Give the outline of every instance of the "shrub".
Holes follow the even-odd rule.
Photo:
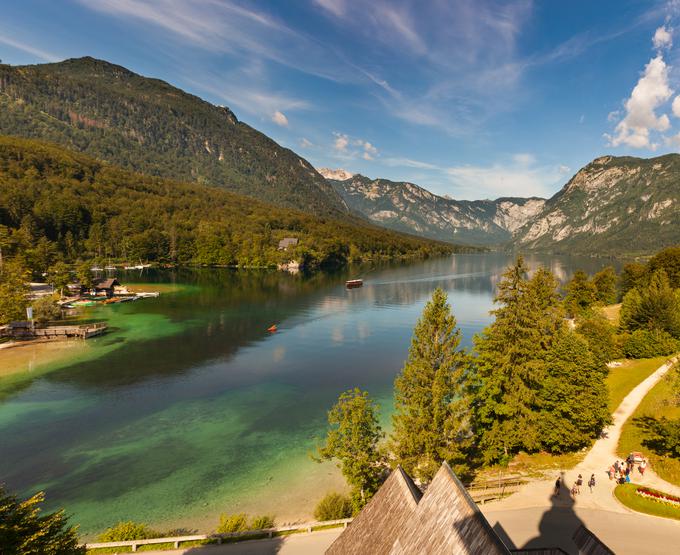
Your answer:
[[[146,524],[128,521],[126,522],[120,522],[114,526],[104,531],[99,537],[99,541],[104,542],[122,541],[154,538],[161,537],[160,533],[152,529]]]
[[[259,530],[264,529],[271,528],[275,527],[274,517],[269,515],[263,515],[254,517],[250,524],[249,529],[252,530]]]
[[[349,497],[336,492],[331,492],[319,501],[314,511],[315,518],[320,521],[335,520],[351,517],[353,512],[351,501]]]
[[[658,356],[663,356],[672,354],[680,348],[679,342],[666,332],[659,330],[655,330],[639,329],[630,334],[625,340],[623,346],[623,350],[626,357],[631,358],[650,358]]]
[[[61,309],[55,300],[52,296],[44,296],[33,301],[32,303],[34,318],[38,323],[44,323],[61,318]]]
[[[220,516],[220,522],[216,532],[220,533],[231,533],[245,531],[248,529],[247,522],[247,516],[243,513],[228,515],[224,514]]]
[[[600,316],[594,316],[584,320],[579,325],[576,331],[587,339],[591,351],[597,360],[599,364],[605,364],[621,356],[620,348],[617,343],[615,334],[616,330],[606,319]]]

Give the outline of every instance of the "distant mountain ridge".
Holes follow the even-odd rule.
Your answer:
[[[343,170],[322,170],[322,175],[348,175],[352,176],[342,180],[330,178],[329,182],[343,199],[350,209],[387,228],[421,235],[440,240],[477,245],[500,245],[510,241],[514,232],[525,225],[535,215],[542,210],[545,200],[537,198],[502,198],[495,200],[464,201],[438,196],[417,185],[407,182],[396,182],[384,179],[371,179],[359,174],[353,175]]]
[[[680,243],[680,154],[670,154],[650,159],[604,156],[596,159],[577,172],[559,192],[546,202],[542,210],[514,234],[513,246],[532,250],[561,253],[638,255],[655,252],[666,246]]]
[[[123,67],[89,57],[55,63],[25,66],[0,65],[0,133],[50,141],[132,170],[150,175],[214,185],[278,205],[329,215],[347,214],[347,206],[320,174],[305,160],[239,120],[228,108],[213,105],[160,80],[140,76]]]

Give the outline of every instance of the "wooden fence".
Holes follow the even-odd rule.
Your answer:
[[[278,527],[240,532],[220,534],[202,534],[172,537],[132,540],[111,542],[88,543],[83,546],[88,550],[92,549],[126,547],[130,547],[132,552],[136,552],[139,547],[144,545],[167,544],[173,544],[174,548],[179,548],[182,543],[207,540],[220,544],[225,540],[246,539],[253,536],[267,538],[296,533],[310,533],[316,530],[340,526],[346,528],[353,518],[316,522],[298,525]]]

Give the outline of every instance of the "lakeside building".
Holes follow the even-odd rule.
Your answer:
[[[488,522],[448,464],[444,462],[424,493],[401,467],[397,467],[366,506],[326,551],[326,555],[344,555],[368,553],[375,555],[437,554],[498,555],[517,554],[566,555],[562,549],[547,546],[536,549],[509,549]],[[573,536],[581,555],[614,555],[611,551],[582,525]]]
[[[298,245],[299,240],[300,239],[296,238],[287,237],[280,240],[278,246],[278,250],[282,250],[284,251],[288,250],[289,247],[294,247]]]

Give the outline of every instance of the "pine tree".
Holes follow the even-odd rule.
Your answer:
[[[367,503],[380,486],[382,475],[381,457],[377,445],[384,435],[378,422],[378,407],[369,396],[368,393],[356,388],[341,394],[337,402],[328,413],[329,428],[325,444],[318,448],[319,460],[328,460],[337,459],[337,464],[352,490],[352,504],[357,512]]]
[[[13,495],[8,494],[0,483],[0,554],[18,554],[80,555],[85,553],[85,549],[79,546],[76,528],[69,526],[63,510],[54,513],[42,514],[40,506],[44,500],[44,493],[39,493],[22,502]]]
[[[563,313],[557,293],[557,282],[549,271],[541,269],[529,281],[523,259],[519,257],[516,263],[505,272],[499,286],[495,302],[501,306],[492,312],[497,319],[476,340],[475,348],[478,354],[474,366],[477,384],[475,399],[475,421],[480,451],[486,462],[503,460],[520,450],[534,451],[540,447],[539,413],[540,407],[539,393],[545,373],[545,354],[562,323]]]
[[[595,289],[595,301],[606,305],[615,304],[617,297],[617,283],[618,279],[615,271],[613,267],[609,266],[596,273],[593,277],[592,282]]]
[[[639,329],[653,329],[662,330],[677,338],[680,338],[680,294],[671,287],[665,271],[661,269],[656,271],[651,275],[648,285],[628,292],[624,298],[620,315],[621,326],[623,330],[632,331]]]
[[[460,333],[445,294],[441,289],[436,289],[415,327],[408,358],[401,373],[395,381],[395,398],[396,412],[393,418],[394,429],[391,438],[391,446],[396,459],[407,471],[422,481],[430,481],[443,461],[447,461],[460,472],[465,470],[465,448],[469,440],[469,407],[466,388],[466,372],[469,358],[460,348]]]
[[[595,286],[586,273],[581,270],[577,270],[574,274],[571,280],[567,285],[567,294],[565,298],[565,305],[569,313],[573,317],[581,316],[585,314],[596,300],[596,290]]]
[[[8,323],[8,321],[26,319],[25,308],[27,305],[26,295],[29,291],[28,282],[30,279],[30,274],[24,265],[22,260],[18,258],[5,261],[0,269],[0,324]]]
[[[589,350],[587,339],[563,327],[557,333],[545,356],[546,372],[540,394],[540,435],[542,448],[553,453],[562,453],[576,450],[588,445],[591,439],[596,437],[611,418],[608,411],[608,394],[605,382],[607,367],[595,358]]]

